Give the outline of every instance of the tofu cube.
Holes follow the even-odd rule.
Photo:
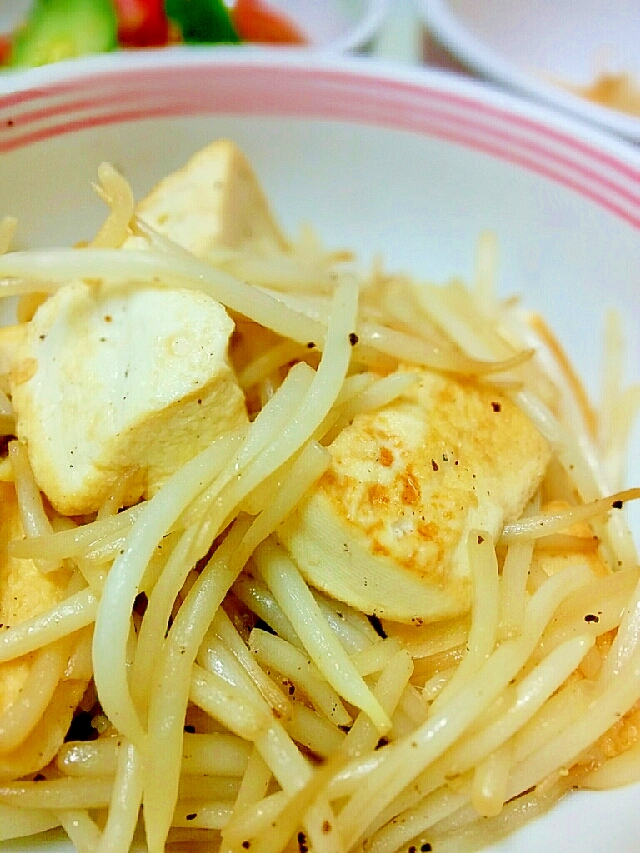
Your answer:
[[[95,512],[123,480],[127,478],[126,505],[154,494],[170,475],[220,435],[247,423],[244,398],[227,358],[228,341],[234,326],[221,304],[199,292],[157,288],[116,289],[78,282],[64,286],[40,307],[28,325],[22,359],[13,370],[12,393],[19,439],[26,443],[37,484],[58,511],[69,516]]]
[[[232,141],[221,139],[213,142],[196,153],[185,166],[163,179],[137,207],[136,213],[149,225],[198,257],[205,257],[215,247],[239,248],[245,243],[268,238],[284,249],[288,245],[271,212],[265,195],[246,157]],[[140,248],[144,243],[143,238],[131,236],[125,243],[125,248]]]
[[[5,547],[0,552],[0,633],[38,615],[64,600],[70,575],[65,569],[43,575],[32,560],[13,558]],[[28,742],[0,754],[0,779],[13,779],[37,771],[50,762],[60,746],[67,731],[75,709],[89,681],[73,679],[60,682],[41,720],[30,735]],[[19,699],[30,677],[37,651],[16,659],[0,663],[0,716],[8,712]],[[0,539],[4,544],[24,535],[13,484],[0,483]]]
[[[173,472],[219,435],[247,423],[245,403],[226,355],[233,325],[224,308],[204,294],[153,287],[119,291],[82,282],[69,283],[39,307],[29,324],[18,360],[13,364],[11,388],[19,438],[26,443],[37,483],[60,513],[91,514],[127,478],[126,504],[153,495]],[[257,179],[242,152],[230,140],[217,140],[194,155],[185,166],[161,181],[137,207],[138,215],[165,236],[200,257],[218,246],[234,247],[266,237],[286,246]],[[148,244],[144,237],[131,235],[122,248],[145,248]]]
[[[412,390],[379,411],[360,414],[331,443],[332,464],[307,499],[284,521],[278,536],[311,585],[361,610],[393,621],[419,623],[449,618],[468,611],[471,601],[471,581],[467,541],[469,533],[477,528],[497,538],[505,522],[517,518],[541,481],[551,454],[546,442],[520,410],[507,397],[487,387],[423,371]]]

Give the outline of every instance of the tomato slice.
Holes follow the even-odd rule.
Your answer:
[[[4,65],[9,61],[12,51],[12,38],[8,35],[0,35],[0,65]]]
[[[240,36],[243,40],[262,43],[285,44],[305,44],[307,40],[294,23],[281,13],[275,10],[262,0],[236,0],[231,12],[233,23]]]
[[[120,45],[124,47],[149,47],[166,45],[169,40],[169,23],[165,11],[164,0],[114,0],[118,22],[118,40]]]

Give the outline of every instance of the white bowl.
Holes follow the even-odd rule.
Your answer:
[[[311,0],[269,0],[271,5],[285,14],[294,22],[309,39],[311,47],[333,53],[350,52],[366,48],[380,28],[387,14],[389,0]]]
[[[624,314],[629,338],[629,379],[640,380],[640,307],[637,276],[640,253],[640,151],[558,115],[475,83],[416,69],[394,70],[362,61],[329,61],[307,56],[228,51],[212,57],[188,53],[93,59],[80,73],[73,62],[0,79],[0,194],[2,212],[18,215],[20,245],[36,246],[66,244],[90,235],[103,214],[90,189],[99,161],[110,160],[131,180],[138,196],[213,137],[230,136],[248,153],[286,227],[293,229],[303,220],[311,220],[329,245],[354,247],[364,259],[383,251],[389,265],[438,281],[457,273],[471,277],[476,237],[482,228],[494,229],[501,245],[500,291],[517,294],[550,319],[593,392],[598,390],[600,335],[604,309],[613,304]],[[524,828],[492,851],[594,853],[606,850],[635,853],[640,832],[640,790],[639,786],[601,794],[580,793],[567,797],[550,814]],[[631,478],[640,484],[640,433],[632,441],[635,460]],[[37,850],[68,849],[64,843],[48,837]],[[25,847],[7,844],[4,853]]]
[[[420,0],[425,24],[432,35],[465,66],[473,71],[634,141],[640,142],[640,119],[586,100],[561,87],[558,83],[581,86],[591,84],[599,71],[627,72],[640,81],[640,15],[636,0],[582,0],[578,2],[559,2],[555,0],[528,0],[524,3],[508,0]]]
[[[296,24],[309,41],[309,45],[312,49],[335,53],[357,51],[366,47],[378,31],[386,17],[389,0],[269,0],[269,6],[285,14],[289,20]],[[34,0],[13,0],[5,2],[0,2],[0,33],[11,33],[25,18]],[[83,62],[84,57],[76,61]]]

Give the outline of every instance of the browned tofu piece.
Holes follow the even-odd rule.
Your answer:
[[[542,479],[551,453],[546,442],[515,404],[493,389],[423,371],[412,390],[380,411],[358,415],[337,437],[330,448],[334,462],[310,495],[283,524],[279,532],[280,539],[311,584],[365,612],[405,623],[444,619],[466,611],[470,607],[471,583],[467,541],[470,531],[482,530],[497,538],[505,522],[516,519]]]
[[[33,561],[13,558],[7,551],[9,541],[24,536],[13,485],[8,483],[0,483],[0,615],[1,631],[40,614],[64,599],[70,575],[65,569],[43,575]],[[36,771],[49,762],[61,744],[67,731],[75,709],[86,687],[87,679],[60,681],[41,721],[25,742],[7,752],[0,752],[0,778],[12,778]],[[30,676],[36,652],[0,664],[0,726],[3,716],[19,698]]]

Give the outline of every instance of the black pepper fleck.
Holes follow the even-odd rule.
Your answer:
[[[492,402],[491,405],[494,412],[500,412],[501,410],[501,404],[498,402]]]
[[[349,339],[351,346],[355,346],[358,342],[358,337],[356,333],[352,331],[349,335]]]
[[[72,741],[81,741],[85,742],[95,740],[99,734],[92,724],[93,716],[89,711],[78,711],[74,716],[65,737],[65,742]]]
[[[316,346],[315,342],[311,341],[309,341],[306,346],[307,346],[308,349],[314,349]]]
[[[593,623],[598,623],[599,619],[598,615],[594,614],[587,614],[584,618],[585,623],[586,622]]]
[[[433,472],[437,472],[439,469],[439,467],[437,463],[432,458],[431,463]]]
[[[382,639],[386,639],[387,635],[380,621],[379,617],[374,614],[367,617],[370,623],[376,632]]]
[[[191,821],[197,818],[197,813],[190,813],[186,815],[186,820]]]
[[[616,500],[612,502],[612,507],[616,509],[621,509],[623,505],[623,501],[621,500]]]
[[[144,616],[148,605],[148,598],[145,592],[141,590],[137,595],[134,601],[133,609],[139,616]]]
[[[297,836],[298,846],[300,853],[308,853],[309,848],[308,846],[306,834],[302,831],[299,831]]]
[[[481,545],[484,541],[484,537],[480,535],[478,535],[477,540],[478,544]]]

